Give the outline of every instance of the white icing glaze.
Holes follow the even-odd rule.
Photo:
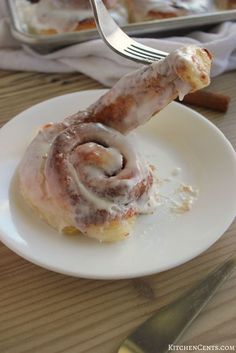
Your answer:
[[[157,181],[154,180],[152,187],[149,190],[147,195],[145,195],[139,199],[137,203],[137,207],[139,211],[140,214],[146,214],[153,213],[156,209],[160,201],[159,190],[159,186],[157,182]]]
[[[31,206],[36,209],[40,217],[46,218],[48,222],[53,225],[55,222],[59,231],[60,231],[69,224],[73,222],[73,221],[59,206],[54,200],[50,198],[45,177],[43,172],[46,160],[52,143],[55,137],[63,128],[61,124],[57,124],[47,128],[41,129],[29,146],[20,164],[18,174],[19,174],[20,188],[22,195]],[[53,223],[50,221],[53,220]]]
[[[71,176],[75,181],[76,184],[80,191],[80,192],[85,198],[87,200],[92,204],[95,210],[99,209],[103,209],[111,213],[116,210],[118,211],[118,208],[116,204],[104,198],[99,197],[82,183],[79,178],[77,173],[73,165],[69,164],[68,167]],[[81,212],[89,214],[90,211],[87,206],[83,206],[81,210]],[[96,172],[92,171],[92,176],[96,177]]]
[[[134,18],[136,18],[136,20],[141,20],[145,18],[148,15],[149,11],[154,11],[166,13],[174,13],[176,10],[172,7],[173,1],[169,0],[130,0],[131,2],[134,13]]]

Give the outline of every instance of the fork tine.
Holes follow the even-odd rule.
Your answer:
[[[141,55],[142,56],[147,57],[154,60],[159,60],[165,58],[166,56],[156,53],[152,53],[150,50],[149,52],[142,49],[137,46],[134,46],[132,45],[127,48],[128,50],[129,51],[135,54]]]
[[[129,37],[116,23],[110,15],[103,3],[102,0],[90,0],[98,30],[105,43],[114,51],[120,55],[134,61],[144,64],[149,64],[155,61],[165,58],[169,54],[164,52],[148,47],[137,42]]]
[[[145,53],[140,52],[136,50],[134,50],[131,48],[125,48],[124,50],[125,52],[130,54],[134,56],[135,57],[136,57],[148,60],[151,62],[153,61],[157,61],[161,59],[155,56],[145,55]]]
[[[131,44],[131,48],[132,47],[137,50],[142,51],[145,53],[151,54],[149,55],[151,56],[161,58],[165,58],[167,55],[167,53],[154,49],[151,48],[143,45],[142,44],[137,42],[137,44]]]
[[[136,53],[129,52],[128,49],[124,49],[124,52],[119,52],[119,54],[127,59],[141,63],[146,65],[150,64],[156,60],[143,56],[140,55]]]

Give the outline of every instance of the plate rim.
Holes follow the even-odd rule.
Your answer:
[[[117,275],[98,274],[94,275],[89,272],[86,274],[84,270],[82,274],[79,271],[63,269],[53,265],[49,265],[31,256],[31,254],[23,252],[9,240],[9,237],[2,228],[0,231],[0,239],[8,248],[21,257],[34,264],[51,271],[62,274],[81,278],[105,280],[114,280],[134,278],[156,274],[179,266],[193,259],[203,253],[220,239],[220,238],[230,226],[234,220],[235,214],[224,228],[223,232],[219,230],[219,234],[199,252],[193,253],[170,264],[158,269],[140,271],[132,273]],[[0,140],[3,133],[4,133],[5,127],[7,128],[17,120],[21,119],[21,116],[32,109],[39,108],[37,107],[46,103],[51,103],[57,99],[61,99],[67,96],[77,96],[83,94],[101,95],[108,91],[108,89],[94,89],[92,90],[86,90],[59,95],[36,104],[19,113],[4,125],[0,130]],[[203,121],[219,135],[223,138],[225,144],[227,145],[229,153],[231,153],[234,158],[236,167],[236,153],[230,141],[228,140],[220,129],[205,117],[201,114],[188,107],[176,102],[173,102],[169,104],[179,106],[183,110],[187,110],[198,118]],[[235,200],[235,213],[236,215],[236,198]]]

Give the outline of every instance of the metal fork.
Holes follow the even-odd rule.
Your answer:
[[[154,49],[150,47],[143,45],[132,39],[123,31],[119,27],[112,18],[101,0],[90,0],[94,15],[98,31],[106,44],[114,51],[120,55],[130,60],[138,62],[144,64],[149,64],[153,62],[153,61],[157,61],[166,57],[168,53]]]

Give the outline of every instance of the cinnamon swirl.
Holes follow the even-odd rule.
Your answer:
[[[67,127],[63,123],[44,126],[30,145],[20,166],[19,175],[22,195],[39,213],[50,224],[61,232],[69,233],[79,231],[88,236],[97,238],[102,241],[114,241],[126,237],[130,232],[134,221],[137,214],[142,213],[142,208],[149,200],[149,194],[153,181],[151,170],[138,156],[130,144],[122,134],[115,130],[98,123],[84,123],[72,125]]]

